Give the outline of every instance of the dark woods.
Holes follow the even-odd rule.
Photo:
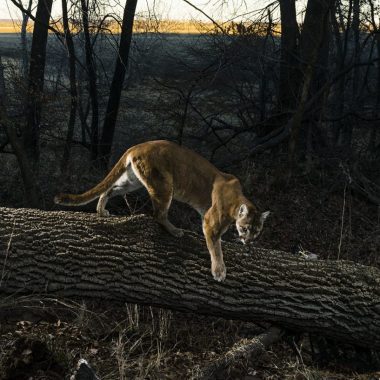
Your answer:
[[[15,155],[23,182],[25,205],[48,207],[51,201],[43,186],[43,172],[49,171],[64,176],[73,172],[78,159],[101,174],[120,152],[134,143],[154,138],[168,138],[195,148],[202,142],[203,153],[222,167],[229,167],[267,151],[274,161],[280,160],[286,168],[283,174],[286,178],[327,168],[340,171],[367,200],[379,205],[378,185],[374,182],[380,150],[379,132],[380,108],[380,35],[377,3],[372,0],[325,0],[309,1],[304,9],[297,9],[295,0],[282,0],[250,13],[242,22],[221,23],[213,19],[213,30],[200,23],[198,36],[166,34],[158,15],[135,14],[137,0],[126,0],[117,11],[95,0],[61,1],[61,18],[51,18],[52,0],[28,1],[10,0],[23,14],[20,62],[2,56],[0,153]],[[29,18],[35,26],[30,41],[25,38]],[[147,111],[152,115],[148,121],[142,117]]]
[[[282,341],[253,363],[247,359],[254,350],[263,351],[262,330],[268,328],[260,313],[258,325],[126,304],[120,310],[103,300],[100,309],[90,304],[72,302],[69,324],[54,311],[53,323],[42,325],[39,313],[33,325],[23,311],[16,324],[8,326],[3,320],[13,313],[8,296],[2,298],[0,337],[5,349],[0,352],[0,380],[7,355],[10,362],[9,373],[20,363],[23,368],[26,355],[40,350],[44,355],[37,355],[52,371],[52,363],[66,366],[65,374],[72,370],[74,358],[84,355],[97,365],[100,374],[110,374],[108,378],[203,378],[183,375],[196,373],[194,364],[206,365],[203,373],[227,361],[236,367],[221,379],[333,378],[324,369],[343,373],[334,379],[378,379],[378,372],[368,377],[356,376],[360,371],[379,368],[380,356],[362,334],[346,346],[329,336],[330,307],[335,307],[337,327],[346,328],[347,317],[355,329],[370,329],[379,319],[377,269],[380,265],[380,6],[378,0],[242,1],[234,13],[242,16],[229,23],[214,19],[204,9],[193,7],[207,21],[178,24],[153,8],[145,13],[139,11],[137,0],[7,0],[19,13],[20,34],[0,34],[0,207],[30,207],[50,210],[48,211],[3,208],[1,220],[4,264],[0,284],[8,279],[8,264],[18,260],[26,265],[15,265],[15,294],[20,295],[25,286],[33,289],[33,298],[21,300],[30,309],[34,301],[46,313],[62,306],[55,297],[41,300],[37,289],[48,289],[51,284],[43,276],[68,284],[69,295],[71,276],[82,281],[103,279],[112,293],[120,286],[126,293],[138,292],[138,282],[156,292],[160,285],[165,296],[172,287],[174,295],[185,283],[190,289],[195,282],[200,296],[210,292],[205,266],[197,257],[209,260],[204,242],[186,233],[183,240],[161,234],[146,216],[100,220],[90,214],[49,212],[60,206],[53,205],[53,196],[61,192],[79,193],[95,185],[129,146],[152,139],[169,139],[192,148],[210,160],[220,169],[238,176],[247,195],[263,210],[272,212],[261,235],[254,243],[255,248],[292,252],[294,255],[277,252],[279,277],[262,274],[260,269],[242,270],[239,261],[246,256],[250,246],[237,246],[240,256],[229,247],[229,276],[236,264],[234,284],[244,305],[250,293],[246,288],[247,281],[267,281],[269,297],[263,296],[273,306],[264,312],[280,317],[288,305],[299,301],[288,323],[296,328],[279,332]],[[142,194],[128,196],[127,204],[116,196],[109,204],[112,215],[151,213],[150,200]],[[171,209],[173,222],[186,230],[201,233],[200,217],[179,203]],[[309,326],[306,309],[314,314],[321,328],[307,335],[302,331],[303,317]],[[137,272],[128,279],[118,259],[126,253],[137,257],[130,261]],[[232,298],[228,281],[213,296],[222,304]],[[114,266],[107,268],[107,254],[119,269],[121,281],[116,281]],[[167,273],[182,274],[178,281],[166,286]],[[133,291],[125,290],[122,281],[137,278]],[[273,269],[270,260],[256,253],[264,269]],[[229,230],[224,236],[227,242],[236,242],[236,236]],[[214,8],[240,2],[213,1]],[[151,265],[147,276],[141,274],[144,260]],[[261,9],[247,9],[250,3],[264,4]],[[143,242],[145,258],[134,248]],[[362,318],[358,310],[369,311],[371,317]],[[30,215],[30,228],[20,214]],[[338,284],[339,291],[330,292],[331,283]],[[294,263],[295,275],[289,274],[289,263]],[[304,268],[318,268],[312,277]],[[284,285],[293,294],[286,300]],[[308,257],[318,257],[316,262],[302,261]],[[93,203],[81,210],[95,211]],[[350,288],[358,299],[347,297]],[[189,306],[193,297],[180,300]],[[353,268],[348,276],[343,275],[346,267]],[[158,287],[149,282],[156,275]],[[337,271],[324,271],[324,267],[338,268]],[[360,290],[367,282],[370,292]],[[275,280],[289,275],[292,280]],[[339,309],[339,301],[349,306]],[[338,260],[351,260],[348,266]],[[328,287],[321,293],[320,283]],[[43,285],[33,288],[33,281]],[[256,334],[260,339],[253,342],[251,340]],[[31,371],[22,378],[31,378]]]

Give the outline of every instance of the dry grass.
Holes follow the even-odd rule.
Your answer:
[[[71,301],[63,302],[35,297],[21,299],[2,305],[11,310],[17,306],[29,312],[28,320],[12,320],[1,324],[0,333],[0,380],[13,378],[19,380],[30,378],[62,379],[67,378],[72,372],[79,358],[85,358],[94,369],[102,380],[147,379],[191,379],[198,367],[205,366],[232,347],[238,340],[257,335],[263,330],[252,323],[235,322],[154,308],[134,305],[116,306],[104,302],[85,305]],[[320,368],[316,366],[306,348],[300,349],[297,356],[287,343],[281,342],[271,347],[254,361],[246,360],[238,362],[223,375],[225,380],[239,379],[254,380],[266,379],[281,380],[287,379],[308,380],[355,380],[378,379],[379,373],[374,372],[360,374],[351,369],[335,363]],[[43,309],[45,313],[43,320],[40,313]]]
[[[181,377],[189,378],[193,367],[214,357],[217,352],[221,353],[230,346],[239,338],[244,324],[186,314],[176,313],[167,310],[133,305],[127,305],[123,307],[101,304],[84,305],[69,301],[58,305],[52,300],[35,298],[12,303],[13,307],[24,305],[24,310],[28,309],[35,317],[32,321],[11,321],[1,325],[0,334],[1,349],[0,354],[0,379],[5,379],[6,372],[11,373],[22,367],[20,363],[24,363],[23,371],[30,376],[40,371],[47,371],[46,365],[36,359],[37,356],[28,342],[37,341],[42,342],[48,349],[51,354],[51,362],[61,363],[59,375],[67,375],[74,367],[76,361],[81,357],[87,359],[102,379],[173,379]],[[43,322],[37,319],[42,306],[45,311],[49,310],[50,322],[46,322],[46,313]],[[20,351],[20,340],[24,346]],[[29,339],[26,344],[23,339]]]

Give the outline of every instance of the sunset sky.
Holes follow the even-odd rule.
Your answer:
[[[230,19],[256,10],[271,2],[269,1],[259,0],[255,0],[247,2],[243,0],[192,0],[191,3],[200,8],[209,15],[215,19],[222,20]],[[205,20],[205,17],[196,10],[182,0],[140,0],[138,3],[138,12],[141,13],[155,12],[159,18],[172,19],[196,19]],[[20,19],[20,11],[14,6],[10,0],[0,0],[0,19]],[[55,0],[53,7],[53,16],[59,16],[61,12],[60,10],[61,4],[61,0]],[[113,9],[122,8],[115,5],[119,3],[115,0],[109,0],[113,5]],[[125,4],[125,0],[120,0],[120,4]],[[24,0],[25,5],[28,0]],[[249,3],[249,8],[245,5]]]

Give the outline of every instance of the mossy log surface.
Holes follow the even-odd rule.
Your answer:
[[[55,297],[102,298],[109,300],[153,305],[177,310],[213,315],[225,318],[253,321],[264,321],[299,331],[316,332],[340,340],[380,350],[380,271],[376,268],[364,266],[346,261],[307,261],[284,252],[260,249],[227,242],[223,243],[225,261],[227,268],[227,279],[221,283],[214,281],[210,272],[210,260],[204,238],[187,230],[183,238],[175,238],[169,235],[148,216],[98,218],[95,214],[76,212],[49,212],[36,210],[0,208],[0,294],[49,294]]]

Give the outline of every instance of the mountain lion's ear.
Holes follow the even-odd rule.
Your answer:
[[[248,214],[248,208],[246,204],[242,204],[240,207],[239,212],[238,214],[239,218],[246,217]]]
[[[263,223],[266,219],[270,214],[270,211],[265,211],[267,212],[263,212],[261,215],[260,219]]]

